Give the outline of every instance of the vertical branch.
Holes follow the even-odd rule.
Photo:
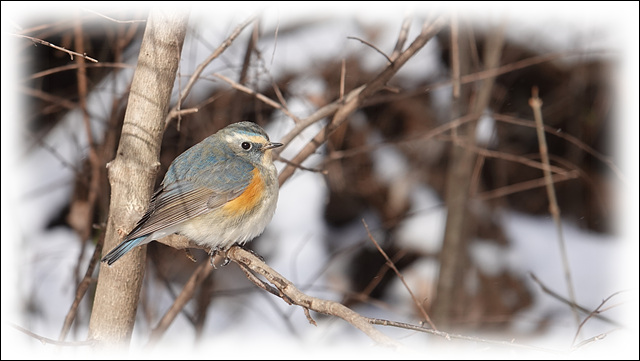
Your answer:
[[[159,155],[164,123],[179,62],[187,26],[188,12],[182,9],[163,9],[151,9],[141,45],[138,63],[133,79],[121,137],[116,156],[107,166],[112,191],[106,228],[104,250],[108,251],[115,247],[145,211],[149,201],[159,164]],[[138,247],[114,266],[101,266],[89,328],[89,337],[105,344],[120,344],[129,342],[133,328],[145,267],[146,247]]]
[[[451,19],[450,29],[451,37],[451,66],[453,93],[453,98],[457,100],[460,96],[460,89],[461,85],[460,80],[460,65],[459,38],[459,27],[457,13],[453,13]]]
[[[200,77],[206,67],[226,50],[240,34],[244,28],[250,24],[255,17],[251,16],[241,24],[237,26],[229,37],[211,54],[202,63],[198,65],[196,69],[189,79],[184,88],[180,91],[178,103],[166,114],[165,119],[165,128],[173,118],[179,116],[181,113],[181,105],[190,93],[195,83]]]
[[[367,224],[363,218],[361,223],[363,223],[369,238],[374,244],[380,253],[382,254],[386,261],[386,264],[394,271],[405,287],[408,291],[418,310],[421,312],[424,319],[430,325],[432,329],[437,330],[436,326],[432,321],[425,309],[423,303],[418,300],[400,272],[392,261],[380,246],[371,233]]]
[[[461,287],[462,277],[462,260],[465,254],[464,243],[466,231],[469,227],[467,213],[474,164],[476,157],[474,151],[467,145],[475,143],[475,122],[463,128],[458,129],[459,136],[454,135],[453,139],[452,158],[447,178],[446,200],[448,211],[445,229],[445,234],[440,258],[441,262],[435,307],[432,313],[438,317],[437,322],[441,327],[447,327],[454,315],[454,306],[459,303],[458,291]],[[498,68],[504,39],[503,28],[496,28],[487,39],[484,57],[486,69]],[[491,77],[480,81],[477,93],[469,111],[470,115],[476,120],[481,116],[483,110],[488,106],[495,77]],[[468,69],[469,61],[469,46],[459,46],[468,43],[465,39],[469,36],[469,32],[463,32],[457,31],[459,48],[461,74],[465,74]],[[453,118],[463,115],[467,88],[461,89],[461,97],[454,100]]]
[[[146,348],[151,348],[155,346],[161,337],[185,306],[188,301],[192,299],[198,287],[207,277],[213,269],[210,260],[204,260],[193,273],[185,285],[182,291],[175,300],[170,308],[158,323],[158,324],[152,331]]]
[[[259,39],[259,30],[260,26],[259,19],[254,20],[252,33],[247,42],[242,68],[239,75],[237,83],[243,85],[247,84],[248,74],[251,63],[252,54],[253,54],[257,43]],[[232,101],[230,115],[231,122],[237,122],[243,120],[242,117],[244,106],[243,102],[246,101],[246,96],[240,92],[236,92]]]
[[[529,105],[533,108],[541,158],[547,193],[549,201],[549,210],[553,217],[557,232],[558,239],[562,260],[565,278],[574,316],[578,325],[580,324],[580,319],[578,311],[576,307],[576,299],[575,294],[566,247],[560,215],[560,210],[558,205],[550,167],[550,164],[541,111],[542,101],[538,96],[538,87],[533,87],[532,92],[532,96],[529,101]]]
[[[91,127],[91,120],[87,108],[87,100],[88,91],[86,61],[84,57],[76,57],[77,68],[78,104],[81,110],[89,147],[88,154],[87,180],[88,182],[87,193],[78,195],[79,197],[72,202],[69,219],[82,241],[81,250],[79,255],[80,259],[84,253],[86,242],[90,236],[92,231],[92,226],[95,204],[98,197],[100,187],[101,163],[98,153],[98,146],[93,138]],[[84,36],[81,19],[79,13],[76,17],[74,25],[74,46],[79,52],[84,53]],[[79,274],[80,260],[79,258],[77,268],[74,274],[76,278]],[[76,280],[76,285],[79,281],[80,280]]]
[[[72,325],[77,315],[77,311],[84,296],[92,283],[92,276],[95,269],[99,262],[101,255],[103,241],[98,242],[88,266],[83,279],[78,283],[74,300],[65,318],[58,340],[63,341],[65,340]]]
[[[88,91],[85,61],[84,57],[76,57],[77,69],[78,104],[82,113],[89,149],[89,162],[88,173],[89,187],[87,195],[87,199],[78,199],[73,202],[71,206],[73,210],[70,214],[75,216],[72,221],[81,240],[81,247],[78,261],[74,274],[75,285],[79,283],[79,269],[81,262],[81,258],[84,253],[86,245],[86,241],[90,234],[90,227],[93,214],[93,203],[95,197],[97,182],[95,168],[97,168],[97,154],[91,130],[90,118],[88,113],[86,101]],[[77,14],[74,21],[74,46],[80,53],[84,53],[84,40],[81,20],[79,14]]]
[[[123,95],[114,99],[111,105],[111,109],[107,127],[102,143],[89,149],[89,161],[93,160],[91,155],[94,150],[98,157],[97,164],[90,163],[90,178],[89,201],[85,202],[75,200],[72,204],[74,216],[70,217],[74,219],[77,225],[85,224],[90,228],[93,214],[97,210],[104,213],[108,208],[108,181],[104,174],[104,164],[113,158],[117,145],[117,140],[120,135],[121,119],[118,115],[118,111],[128,93],[128,89]],[[59,341],[65,340],[78,313],[78,309],[83,298],[86,294],[90,286],[94,283],[93,278],[94,271],[100,262],[104,241],[105,232],[101,229],[94,252],[85,271],[83,279],[78,282],[74,300],[66,316],[59,337]],[[114,54],[113,63],[121,63],[123,50],[135,34],[139,23],[134,23],[127,27],[123,26],[117,27],[117,35],[112,50]],[[77,26],[81,23],[78,21],[75,34],[76,42],[75,46],[80,46],[84,52],[83,43],[77,40],[84,35]],[[111,76],[115,80],[120,69],[115,67]],[[74,275],[78,275],[81,263],[79,259]],[[79,257],[83,255],[86,242],[83,242]],[[83,86],[79,86],[80,99],[86,97],[81,90]],[[80,228],[76,226],[76,231],[81,235]],[[84,107],[83,107],[84,115],[89,116]],[[87,207],[91,213],[90,217],[86,212]],[[81,238],[85,241],[91,235]],[[94,142],[90,137],[89,142]],[[82,99],[81,104],[85,104]]]
[[[394,50],[390,57],[392,60],[397,58],[400,54],[405,43],[408,37],[409,30],[412,20],[412,16],[408,15],[403,21],[398,39],[394,48]]]
[[[467,201],[467,190],[469,186],[470,170],[474,154],[458,144],[468,141],[465,136],[466,133],[473,134],[476,117],[472,115],[474,121],[462,127],[458,126],[451,128],[452,135],[454,140],[451,151],[451,161],[448,167],[445,194],[445,201],[447,205],[447,216],[443,244],[440,256],[440,267],[435,301],[432,314],[439,325],[444,328],[448,327],[452,316],[456,298],[456,290],[460,282],[460,267],[462,256],[462,243]],[[457,119],[467,113],[467,102],[470,92],[470,87],[456,87],[460,74],[468,72],[468,47],[462,46],[465,32],[460,36],[459,24],[455,15],[451,21],[451,79],[453,86],[451,115],[452,119]]]

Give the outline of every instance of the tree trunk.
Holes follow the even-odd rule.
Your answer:
[[[107,252],[119,244],[144,213],[151,197],[159,164],[159,155],[165,120],[176,75],[187,27],[188,11],[181,9],[162,8],[151,10],[143,37],[137,66],[134,75],[119,145],[115,159],[107,165],[111,192],[111,197],[103,253]],[[101,264],[89,329],[89,339],[97,340],[104,344],[127,344],[132,334],[142,281],[144,276],[146,256],[146,245],[135,249],[111,266]]]

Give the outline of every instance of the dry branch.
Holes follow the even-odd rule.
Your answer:
[[[77,286],[74,300],[67,314],[59,337],[59,341],[64,341],[66,338],[73,322],[77,315],[78,308],[82,300],[93,280],[92,275],[101,257],[103,240],[97,243],[97,244],[84,276]],[[102,236],[104,236],[103,232]]]
[[[179,116],[182,104],[191,91],[196,82],[200,77],[205,68],[225,51],[248,25],[253,22],[255,17],[251,16],[241,24],[237,26],[229,37],[206,59],[198,66],[190,78],[187,84],[181,92],[177,103],[167,114],[165,118],[165,128],[172,119]]]
[[[560,211],[551,174],[551,168],[545,135],[541,109],[542,105],[542,101],[538,96],[538,90],[535,86],[532,90],[532,95],[529,104],[533,110],[535,120],[541,158],[542,161],[547,193],[549,201],[549,210],[553,217],[556,228],[561,255],[567,289],[572,303],[572,310],[577,324],[579,325],[580,321],[578,311],[575,305],[576,303],[575,288],[573,283],[566,245],[563,232],[562,223],[560,217]]]
[[[18,37],[25,38],[37,43],[65,52],[69,54],[72,61],[74,55],[81,58],[97,63],[97,60],[88,56],[84,54],[69,50],[51,43],[44,40],[32,37],[26,35],[16,34],[11,34]]]
[[[424,307],[423,303],[419,301],[410,288],[406,282],[404,278],[395,265],[384,251],[380,246],[371,233],[367,224],[364,219],[362,221],[368,235],[368,236],[385,259],[387,264],[396,274],[410,294],[411,297],[419,311],[421,312],[426,322],[435,330],[437,330],[437,328],[429,316]]]
[[[159,165],[158,161],[164,125],[163,119],[166,114],[178,66],[187,26],[188,12],[180,9],[170,11],[153,9],[150,13],[142,43],[137,67],[134,76],[116,158],[108,164],[109,179],[111,186],[110,214],[107,221],[104,248],[109,250],[120,242],[122,233],[126,233],[140,216],[148,204]],[[130,257],[111,267],[101,267],[89,327],[89,338],[111,344],[128,343],[132,332],[144,273],[146,248],[142,246],[132,251]]]
[[[366,84],[353,90],[343,98],[320,109],[309,117],[296,124],[293,130],[281,140],[286,145],[280,148],[280,153],[294,137],[316,121],[333,114],[333,118],[328,124],[323,132],[318,134],[292,159],[293,163],[300,164],[318,149],[339,126],[371,96],[385,87],[387,83],[400,68],[428,42],[444,25],[444,20],[441,16],[430,23],[424,22],[421,32],[406,50],[398,54],[386,68]],[[287,165],[279,175],[279,181],[282,185],[295,171],[295,166]]]
[[[464,243],[468,236],[468,203],[470,196],[472,174],[476,158],[476,152],[468,147],[475,147],[475,122],[471,122],[466,128],[453,128],[452,134],[454,146],[451,150],[451,158],[447,172],[445,198],[447,206],[447,214],[444,238],[440,255],[440,268],[437,287],[437,296],[434,306],[433,311],[441,327],[449,326],[455,315],[456,307],[459,303],[456,293],[460,286],[463,271]],[[489,103],[494,84],[495,78],[488,78],[479,83],[473,98],[470,87],[460,88],[460,98],[455,98],[451,110],[455,118],[467,114],[478,120]],[[504,40],[504,27],[497,27],[487,42],[484,54],[484,64],[487,69],[499,68]],[[452,42],[459,43],[459,54],[452,54],[452,64],[455,59],[454,55],[459,58],[460,74],[465,74],[469,72],[470,48],[466,45],[468,41],[474,42],[466,31],[455,39],[452,31]],[[451,79],[454,84],[459,80]]]
[[[309,296],[302,292],[297,288],[292,283],[270,267],[256,256],[250,252],[238,246],[233,246],[227,253],[227,257],[240,266],[248,268],[253,272],[263,277],[274,286],[281,294],[280,296],[287,302],[301,307],[313,311],[342,318],[366,334],[376,342],[385,346],[394,347],[399,347],[398,343],[374,328],[367,318],[362,316],[343,305],[337,302],[317,298]],[[261,289],[262,285],[257,284]]]
[[[437,33],[444,24],[442,17],[431,23],[425,23],[420,34],[404,52],[399,53],[385,69],[377,76],[366,84],[350,92],[344,99],[340,99],[320,109],[310,116],[297,122],[293,130],[281,140],[286,145],[305,128],[327,116],[334,114],[333,120],[329,124],[326,131],[319,134],[289,163],[279,177],[280,185],[290,177],[296,167],[295,164],[300,164],[321,145],[334,130],[347,119],[349,115],[361,106],[365,99],[385,87],[387,83],[398,70]],[[310,310],[343,318],[365,333],[377,342],[389,346],[397,346],[397,343],[377,330],[363,317],[341,304],[331,301],[323,300],[311,297],[301,292],[291,283],[255,256],[239,247],[233,247],[227,252],[227,257],[237,263],[247,275],[248,279],[255,283],[259,287],[275,294],[275,290],[257,278],[250,276],[249,270],[265,278],[279,290],[277,294],[287,302],[301,306],[306,310]],[[175,248],[194,247],[192,243],[180,236],[166,237],[162,242]],[[244,87],[230,79],[218,76],[236,88],[258,97],[255,93],[246,91]],[[278,104],[267,99],[258,98],[271,106],[283,108]],[[248,21],[236,28],[235,35],[250,22]],[[199,67],[198,75],[205,66],[206,62]],[[307,316],[311,321],[308,311],[304,311]],[[189,84],[183,95],[190,89]]]
[[[207,277],[213,269],[211,263],[205,261],[195,270],[185,285],[182,291],[170,308],[161,319],[156,327],[152,331],[147,347],[153,347],[168,328],[187,303],[192,298],[199,286]]]

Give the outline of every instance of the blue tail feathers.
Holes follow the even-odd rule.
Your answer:
[[[107,262],[108,265],[111,265],[128,252],[135,247],[142,244],[146,243],[148,242],[144,242],[147,236],[143,236],[130,240],[126,240],[121,243],[102,258],[101,262]]]

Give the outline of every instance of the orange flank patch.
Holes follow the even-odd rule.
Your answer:
[[[244,213],[249,211],[256,207],[261,198],[265,188],[264,182],[258,172],[257,168],[252,171],[252,180],[242,194],[236,198],[226,203],[223,207],[224,213],[237,215],[240,213]]]

